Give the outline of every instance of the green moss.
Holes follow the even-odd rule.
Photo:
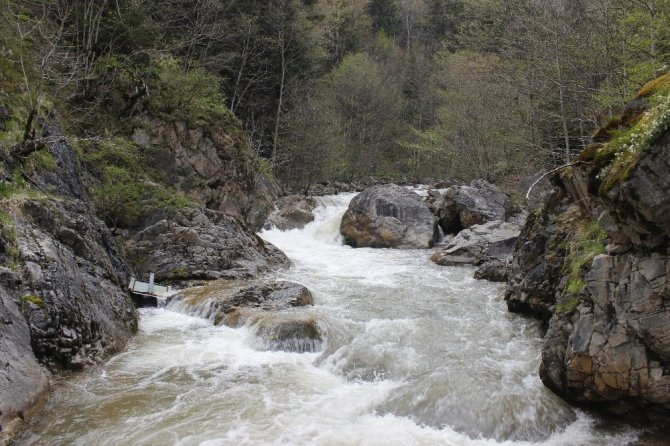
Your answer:
[[[40,170],[46,170],[44,171],[54,172],[57,167],[57,163],[53,155],[50,151],[46,150],[41,150],[34,152],[26,159],[24,163],[26,167],[27,172],[30,173]]]
[[[572,234],[571,238],[567,241],[565,267],[566,272],[569,276],[567,289],[567,293],[574,296],[578,295],[583,291],[585,284],[583,277],[584,270],[589,268],[591,263],[595,257],[606,252],[604,241],[608,236],[607,232],[601,228],[595,221],[586,223],[578,224]]]
[[[670,72],[660,76],[644,85],[638,92],[636,98],[646,98],[651,97],[657,95],[666,95],[670,94]]]
[[[557,303],[555,311],[560,314],[567,313],[571,313],[575,311],[578,307],[580,303],[580,299],[574,296],[569,297],[569,298]]]
[[[628,180],[644,155],[663,134],[670,129],[670,74],[666,74],[645,85],[638,94],[638,99],[645,99],[651,108],[642,107],[639,111],[634,112],[623,121],[618,123],[616,128],[610,125],[606,126],[603,131],[607,133],[609,140],[596,148],[589,148],[587,153],[583,154],[581,158],[605,163],[597,177],[601,180],[600,193],[604,195],[616,185]]]
[[[175,268],[173,272],[172,273],[172,278],[175,279],[185,279],[189,277],[190,276],[189,272],[186,267],[182,266]]]
[[[28,302],[33,304],[41,308],[45,308],[45,303],[43,299],[39,296],[35,294],[31,294],[31,295],[22,296],[20,300],[22,304],[28,303]]]
[[[140,224],[144,218],[158,211],[163,210],[170,212],[192,205],[192,201],[175,190],[157,184],[139,176],[135,173],[117,166],[107,166],[103,171],[99,183],[92,188],[92,197],[97,210],[103,220],[115,227],[134,227]]]

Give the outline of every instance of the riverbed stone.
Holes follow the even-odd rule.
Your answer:
[[[442,189],[432,189],[429,193],[426,201],[430,209],[438,218],[439,225],[445,234],[455,234],[474,225],[481,225],[491,221],[512,221],[517,224],[523,224],[522,211],[496,186],[483,180],[476,180],[467,185],[457,185]]]
[[[355,247],[394,248],[431,248],[438,235],[437,220],[420,196],[406,188],[391,184],[375,186],[367,189],[353,199],[343,217],[340,228],[345,244]]]
[[[511,261],[513,249],[521,229],[518,226],[500,221],[494,221],[481,225],[475,225],[461,232],[450,240],[447,244],[432,255],[431,260],[438,264],[445,266],[453,266],[465,264],[479,265],[490,259],[496,259],[504,261]]]
[[[292,195],[281,198],[275,202],[274,208],[263,225],[263,229],[269,229],[276,228],[282,231],[296,229],[302,229],[306,225],[314,220],[314,210],[317,205],[315,198],[296,195]]]

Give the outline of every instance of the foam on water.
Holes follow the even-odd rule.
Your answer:
[[[125,351],[101,367],[61,383],[47,407],[20,444],[245,445],[625,445],[635,441],[639,433],[625,426],[605,426],[591,416],[573,409],[545,389],[537,375],[541,343],[537,323],[507,313],[498,285],[473,280],[471,268],[444,268],[429,262],[430,251],[355,249],[342,246],[338,230],[341,217],[354,194],[320,198],[315,221],[302,230],[262,232],[261,236],[281,248],[294,261],[294,268],[279,273],[277,277],[302,283],[313,291],[316,306],[300,310],[317,319],[325,338],[321,353],[295,353],[267,350],[256,338],[254,325],[231,329],[198,317],[165,309],[141,309],[140,331]]]

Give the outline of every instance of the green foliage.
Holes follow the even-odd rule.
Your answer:
[[[35,294],[31,294],[29,295],[21,296],[20,301],[22,304],[31,303],[41,308],[45,308],[45,303],[43,299],[39,296]]]
[[[555,311],[560,314],[565,313],[571,313],[575,311],[578,307],[580,303],[580,298],[573,296],[571,296],[566,299],[558,303],[557,303]]]
[[[57,163],[52,153],[47,149],[44,149],[31,153],[24,162],[24,164],[28,173],[32,173],[39,170],[43,170],[51,172],[55,171],[57,167]]]
[[[604,242],[608,235],[597,223],[598,222],[590,222],[577,224],[567,244],[567,253],[565,263],[569,278],[567,291],[571,295],[578,295],[584,289],[585,285],[583,278],[584,269],[590,268],[591,263],[595,257],[606,252]]]
[[[112,138],[82,143],[82,154],[85,162],[95,177],[91,190],[92,198],[101,218],[114,227],[136,227],[148,216],[159,211],[172,211],[188,206],[192,202],[176,190],[153,181],[163,178],[148,178],[147,173],[155,170],[145,168],[151,165],[152,153],[148,153],[133,142],[124,138]],[[158,177],[160,173],[154,173],[154,177]]]
[[[92,197],[101,218],[114,227],[134,227],[142,223],[143,219],[156,212],[163,211],[173,211],[187,206],[191,203],[189,199],[177,192],[169,189],[138,176],[130,171],[118,166],[108,166],[103,169],[101,181],[92,188]]]
[[[226,114],[228,110],[225,104],[225,98],[221,91],[222,78],[215,74],[200,67],[186,68],[179,60],[172,57],[162,57],[154,62],[152,79],[153,83],[149,102],[152,109],[162,113],[175,115],[190,121],[204,117],[210,113]]]
[[[610,131],[611,139],[598,149],[595,159],[607,159],[611,162],[603,167],[597,177],[602,181],[600,189],[601,193],[605,193],[615,186],[627,180],[638,165],[643,156],[664,133],[670,130],[670,84],[668,74],[646,85],[639,93],[639,97],[645,97],[651,104],[656,104],[639,117],[634,124],[622,130]]]

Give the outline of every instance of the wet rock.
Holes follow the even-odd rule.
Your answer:
[[[312,305],[314,301],[309,290],[300,284],[282,281],[267,281],[263,282],[220,280],[201,287],[187,289],[169,298],[168,306],[181,311],[210,319],[217,325],[236,327],[249,324],[258,340],[257,347],[263,350],[277,350],[301,353],[319,351],[323,344],[321,330],[313,317],[307,316],[296,310],[300,307]]]
[[[511,264],[505,298],[509,311],[519,313],[532,315],[546,322],[551,318],[559,285],[565,273],[564,265],[566,256],[567,241],[571,232],[571,226],[552,223],[556,218],[544,208],[530,215],[518,239]],[[577,218],[579,211],[574,205],[570,210],[563,211],[567,219]]]
[[[667,274],[670,263],[667,257],[659,254],[643,255],[628,254],[620,256],[601,255],[595,258],[586,277],[585,297],[578,310],[569,319],[555,315],[549,322],[550,333],[543,347],[541,377],[546,385],[561,395],[567,395],[573,402],[598,403],[613,413],[624,414],[633,411],[647,410],[649,416],[666,416],[670,411],[670,378],[668,366],[670,362],[670,327],[662,296],[670,296],[670,285]]]
[[[290,262],[282,252],[256,235],[251,233],[235,218],[213,210],[196,208],[186,208],[178,211],[174,217],[169,220],[162,220],[135,235],[127,244],[126,248],[137,272],[145,277],[150,272],[156,273],[156,280],[171,280],[178,281],[204,279],[211,280],[222,278],[244,278],[288,266]]]
[[[465,264],[472,264],[479,265],[488,259],[511,260],[513,249],[520,231],[518,226],[500,221],[494,221],[481,225],[475,225],[461,232],[450,240],[444,247],[434,253],[431,258],[432,261],[444,266],[451,266]]]
[[[428,248],[432,246],[437,236],[437,222],[435,217],[417,194],[397,185],[388,184],[372,187],[367,189],[353,199],[343,217],[340,230],[346,244],[356,247],[391,248]]]
[[[0,266],[0,444],[3,444],[10,432],[14,430],[21,420],[45,401],[49,388],[48,372],[41,366],[33,353],[30,341],[30,329],[21,313],[18,289],[20,278],[13,271]]]
[[[88,195],[80,176],[81,168],[78,158],[74,149],[64,137],[56,124],[52,122],[41,121],[41,125],[43,133],[43,137],[49,142],[44,150],[48,150],[53,157],[56,163],[54,171],[38,167],[37,168],[41,170],[34,175],[36,183],[40,185],[43,189],[55,192],[63,196],[80,199],[86,199]]]
[[[51,200],[27,199],[17,210],[17,242],[23,264],[22,275],[23,314],[29,325],[33,350],[38,359],[52,369],[79,369],[83,357],[89,362],[97,362],[122,349],[137,327],[137,316],[131,300],[126,291],[129,269],[117,248],[115,240],[104,223],[97,218],[89,204],[78,200]]]
[[[281,315],[269,317],[259,317],[254,326],[254,333],[259,340],[259,346],[262,350],[297,352],[295,353],[315,352],[322,349],[323,342],[321,332],[317,322],[314,318],[296,315]]]
[[[509,277],[510,265],[511,262],[507,259],[492,259],[485,262],[478,267],[475,272],[474,277],[481,280],[487,280],[493,282],[507,282]]]
[[[14,198],[8,203],[15,239],[9,241],[19,254],[13,260],[16,271],[0,267],[0,419],[1,435],[6,435],[17,421],[29,416],[47,397],[50,372],[57,372],[63,369],[80,370],[86,365],[99,362],[122,350],[137,328],[137,315],[131,300],[125,291],[129,271],[108,228],[96,216],[90,204],[70,197],[66,198]]]
[[[205,286],[186,289],[168,299],[167,305],[188,313],[197,315],[211,320],[217,325],[225,325],[236,327],[245,324],[249,318],[257,314],[268,314],[297,307],[312,305],[313,299],[309,289],[299,284],[282,281],[257,282],[241,280],[218,280]]]
[[[306,225],[314,220],[314,216],[313,212],[317,205],[316,201],[311,197],[307,197],[296,195],[292,195],[279,199],[275,204],[275,208],[263,225],[263,229],[269,229],[276,228],[283,231],[294,229],[302,229]]]
[[[666,132],[648,151],[626,179],[621,179],[609,191],[600,190],[600,172],[606,161],[583,163],[551,179],[557,188],[541,209],[531,215],[519,238],[506,294],[509,310],[534,314],[547,322],[548,329],[543,348],[540,375],[546,386],[568,401],[585,404],[614,414],[666,421],[670,420],[670,309],[670,257],[668,251],[670,235],[670,133]],[[575,263],[580,240],[574,241],[576,227],[595,223],[608,232],[602,242],[609,245],[590,256],[585,264]]]
[[[517,215],[521,214],[521,209],[513,205],[511,201],[498,187],[483,180],[475,180],[468,185],[452,186],[445,189],[431,189],[426,202],[430,209],[438,218],[439,224],[445,234],[455,234],[474,225],[479,225],[492,221],[508,221]]]

